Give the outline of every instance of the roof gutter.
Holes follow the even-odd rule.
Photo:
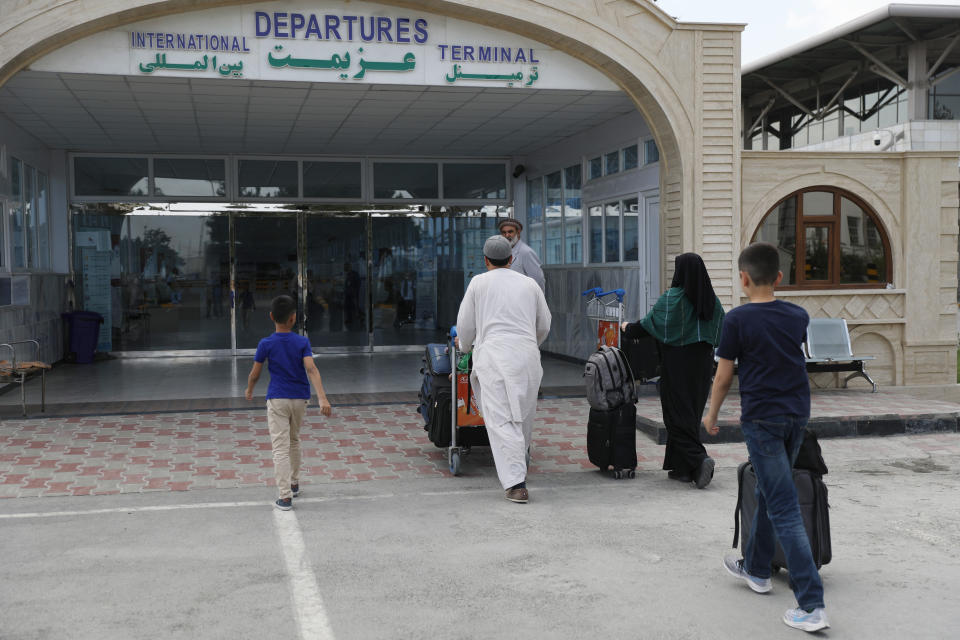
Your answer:
[[[781,50],[773,54],[760,58],[742,66],[740,75],[747,75],[779,62],[841,38],[890,18],[898,17],[909,18],[927,18],[960,19],[960,6],[942,5],[921,5],[891,4],[873,11],[816,36]]]

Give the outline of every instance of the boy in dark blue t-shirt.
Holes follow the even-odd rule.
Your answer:
[[[320,375],[315,365],[309,340],[291,331],[296,321],[296,305],[291,297],[282,294],[272,301],[270,316],[275,325],[275,333],[260,341],[255,356],[255,362],[249,375],[245,398],[252,401],[254,387],[262,371],[263,362],[267,360],[270,379],[267,395],[267,419],[271,440],[279,498],[274,502],[277,508],[285,511],[292,509],[292,497],[299,496],[300,441],[299,432],[310,396],[310,382],[315,389],[322,415],[331,416],[331,408],[324,391]]]
[[[716,435],[719,411],[732,382],[734,360],[738,363],[741,404],[741,426],[751,462],[757,477],[757,508],[749,538],[744,547],[742,560],[730,554],[723,561],[724,567],[756,592],[763,593],[771,590],[771,563],[777,539],[784,550],[794,592],[800,607],[786,611],[782,620],[789,626],[811,632],[829,627],[824,608],[822,583],[813,558],[802,518],[792,472],[810,413],[810,391],[802,345],[809,320],[807,312],[799,306],[775,299],[774,290],[782,279],[777,248],[768,243],[757,242],[742,251],[738,260],[742,287],[750,302],[732,310],[725,316],[717,353],[719,360],[712,390],[709,411],[703,422],[707,432]]]

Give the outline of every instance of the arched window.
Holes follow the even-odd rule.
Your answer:
[[[891,280],[891,270],[889,242],[875,213],[860,199],[851,193],[835,187],[816,186],[800,190],[786,197],[769,211],[751,240],[768,242],[778,247],[781,253],[781,268],[784,275],[781,288],[882,288]]]

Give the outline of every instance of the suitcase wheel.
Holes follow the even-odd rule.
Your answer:
[[[615,479],[631,479],[635,478],[635,469],[615,469],[611,471],[611,476]]]
[[[612,477],[617,480],[621,479],[624,477],[623,472],[622,470],[618,469],[614,469],[611,473]]]
[[[449,464],[449,468],[452,475],[456,476],[460,474],[461,457],[459,452],[453,451],[450,455]]]
[[[626,473],[626,477],[630,479],[634,479],[636,475],[635,470],[633,469],[629,469],[624,473]]]

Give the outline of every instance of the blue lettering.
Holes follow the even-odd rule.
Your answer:
[[[296,38],[296,33],[298,29],[302,29],[305,25],[305,18],[303,14],[297,13],[292,13],[290,17],[291,17],[291,38]]]
[[[198,47],[196,40],[196,38],[192,33],[189,37],[188,42],[188,49],[192,50],[196,50]]]
[[[414,25],[414,29],[416,33],[414,37],[414,41],[419,44],[423,44],[427,42],[428,37],[427,28],[428,24],[426,20],[422,19],[417,19]]]
[[[212,50],[216,51],[220,49],[220,39],[214,34],[208,41],[208,47]]]
[[[461,45],[451,45],[451,60],[456,61],[462,61],[462,49]]]
[[[525,54],[525,50],[521,48],[518,48],[516,57],[515,62],[522,62],[526,63],[527,59]]]
[[[311,14],[307,25],[305,38],[308,39],[314,37],[319,40],[323,39],[320,27],[316,14]]]
[[[388,17],[377,17],[377,42],[383,41],[392,42],[394,41],[390,32],[392,27],[392,20]]]
[[[474,61],[474,46],[464,46],[463,49],[464,61]]]
[[[446,60],[446,50],[448,47],[448,45],[441,44],[436,46],[440,49],[440,57],[441,61]]]
[[[136,35],[136,45],[139,49],[145,47],[146,41],[145,34],[139,31]]]
[[[177,49],[184,49],[186,45],[186,41],[185,34],[177,34],[176,38],[177,40]]]
[[[478,62],[491,62],[491,47],[478,47],[477,50]]]
[[[507,62],[512,61],[512,52],[511,48],[506,48],[500,47],[500,61]]]
[[[287,38],[290,36],[284,31],[280,31],[288,26],[287,19],[288,14],[284,12],[273,12],[274,32],[274,36],[278,38]]]
[[[166,48],[171,49],[175,48],[174,41],[174,35],[169,33],[167,33],[166,35],[165,33],[166,44]]]
[[[239,52],[241,50],[239,38],[235,36],[235,37],[232,38],[231,47],[231,51]]]
[[[269,14],[259,11],[255,12],[255,35],[258,37],[264,37],[269,35],[271,28],[271,22]]]
[[[348,27],[348,32],[347,41],[354,41],[353,27],[354,23],[358,20],[358,16],[342,16],[343,21],[347,23]]]
[[[242,50],[245,52],[250,52],[250,50],[246,42],[246,38],[244,35],[242,38]]]
[[[331,40],[331,32],[336,39],[340,42],[341,38],[339,31],[339,25],[340,21],[338,17],[333,15],[325,15],[326,40]]]
[[[532,64],[537,64],[540,62],[534,55],[534,50],[531,48],[529,51],[529,62]]]
[[[370,17],[369,19],[359,18],[360,30],[360,37],[363,42],[371,42],[376,36],[375,21],[375,17]],[[369,22],[369,35],[364,27]]]
[[[397,28],[397,37],[396,39],[397,43],[410,43],[409,32],[409,18],[398,18],[396,22]]]
[[[161,34],[149,33],[150,43],[150,47],[154,48],[162,49],[163,47],[162,38],[160,38]]]

